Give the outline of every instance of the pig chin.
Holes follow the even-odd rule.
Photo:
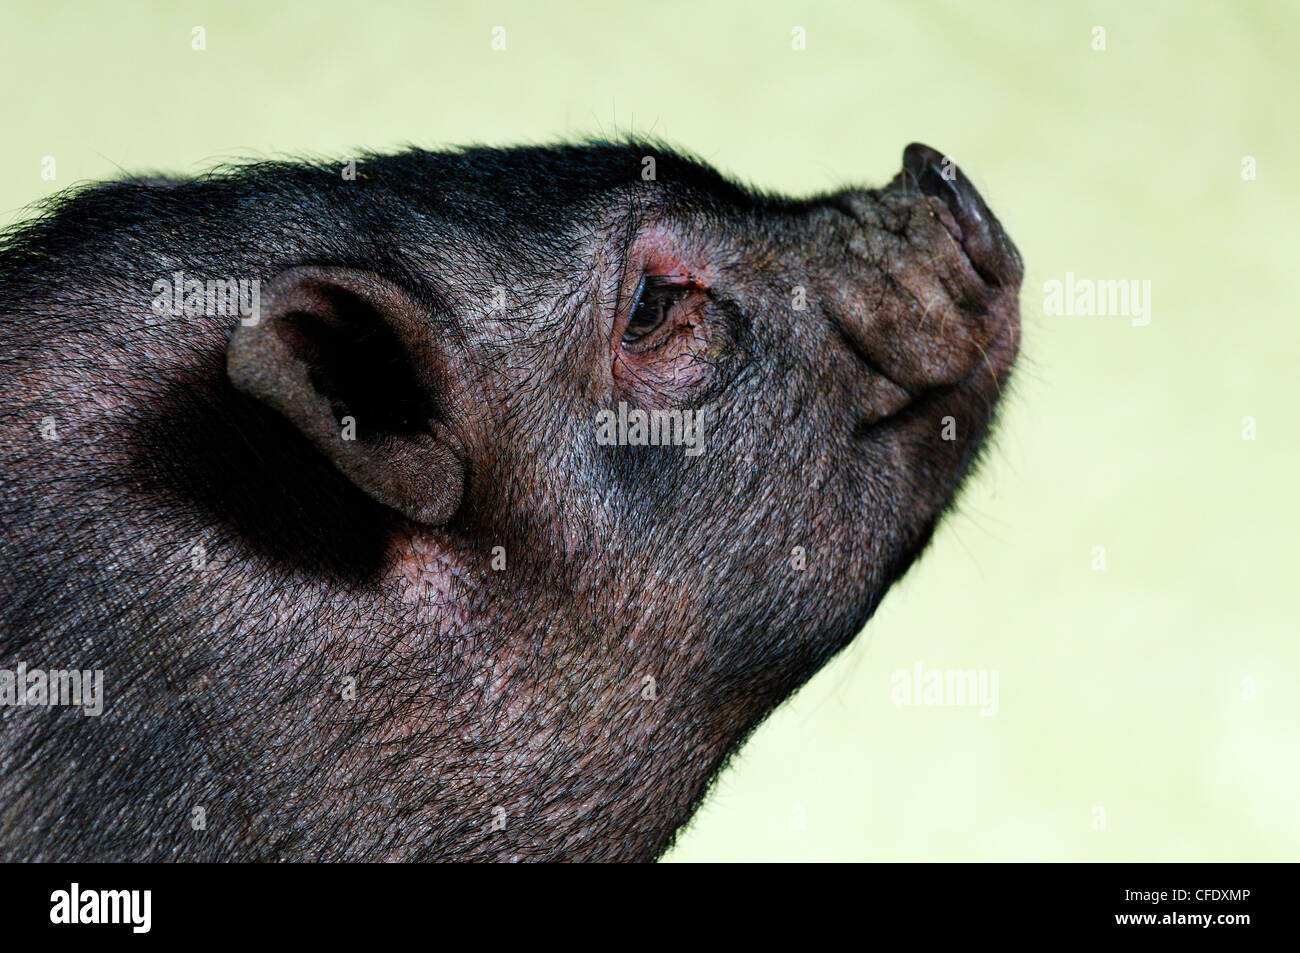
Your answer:
[[[868,494],[871,507],[888,506],[898,519],[897,534],[892,537],[899,548],[884,562],[891,567],[887,579],[897,579],[926,546],[940,517],[957,497],[960,487],[980,459],[1010,379],[1020,344],[1019,279],[1007,286],[990,289],[985,309],[978,319],[987,333],[981,335],[975,358],[955,378],[910,389],[896,407],[879,417],[867,417],[858,422],[856,434],[868,468],[882,478],[872,487],[887,486],[887,503],[873,492]]]
[[[942,516],[955,503],[963,483],[980,462],[1018,349],[1019,325],[1014,299],[1007,301],[1004,326],[987,349],[987,359],[956,384],[934,389],[915,398],[901,411],[872,425],[866,445],[869,464],[884,474],[887,502],[870,492],[868,507],[888,506],[896,522],[883,551],[877,551],[884,569],[879,596],[901,577],[927,547]],[[945,439],[945,427],[952,427],[951,439]]]

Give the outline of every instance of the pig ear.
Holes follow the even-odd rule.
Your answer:
[[[288,418],[340,471],[370,497],[417,522],[435,526],[446,522],[460,506],[464,483],[463,451],[437,415],[437,396],[445,391],[444,361],[435,341],[430,312],[397,286],[376,275],[344,268],[298,267],[276,275],[262,295],[258,321],[237,326],[227,348],[227,373],[234,386]]]

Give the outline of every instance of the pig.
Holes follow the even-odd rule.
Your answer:
[[[913,143],[889,184],[793,198],[758,191],[656,141],[591,141],[550,146],[366,154],[354,163],[260,161],[193,178],[141,177],[70,190],[6,233],[0,249],[0,474],[0,857],[6,860],[195,861],[652,861],[672,844],[716,775],[760,722],[850,642],[926,544],[983,446],[1019,347],[1020,255],[963,171],[935,149]]]

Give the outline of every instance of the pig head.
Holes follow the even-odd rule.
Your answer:
[[[261,163],[193,180],[127,180],[68,194],[0,245],[3,422],[0,668],[103,670],[104,710],[92,718],[73,708],[0,706],[0,854],[8,859],[652,859],[667,847],[725,761],[765,716],[851,640],[927,541],[981,447],[1017,351],[1020,257],[963,172],[935,150],[912,144],[888,186],[793,199],[755,192],[655,143],[598,144],[363,157],[352,177],[329,165]],[[208,281],[244,282],[246,308],[214,307]]]

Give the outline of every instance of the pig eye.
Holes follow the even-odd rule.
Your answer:
[[[631,316],[622,337],[622,345],[632,345],[649,335],[664,324],[673,306],[692,290],[693,282],[685,276],[644,275],[638,288]]]

